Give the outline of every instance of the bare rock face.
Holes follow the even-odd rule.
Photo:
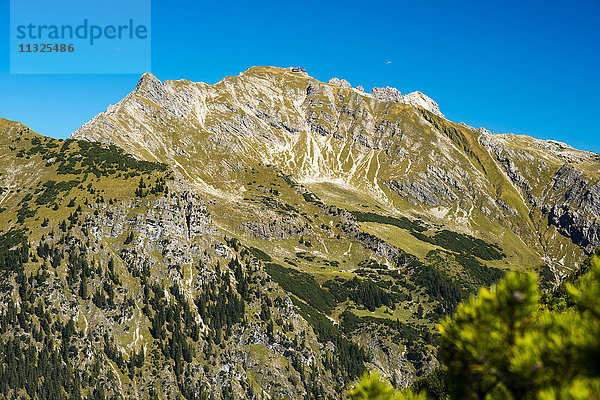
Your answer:
[[[422,93],[418,91],[417,92],[413,92],[403,96],[405,104],[409,104],[415,106],[419,106],[427,110],[440,117],[444,118],[443,114],[440,112],[438,104],[432,99]]]
[[[482,134],[479,139],[480,143],[494,155],[496,160],[503,168],[505,175],[519,188],[532,206],[541,209],[547,216],[548,223],[556,227],[558,231],[589,253],[600,244],[600,226],[597,221],[600,217],[600,183],[596,174],[586,173],[576,165],[597,162],[598,157],[595,153],[578,151],[563,143],[509,135],[493,135],[485,130],[480,130]],[[541,191],[539,186],[541,175],[550,177]]]
[[[448,187],[438,180],[432,180],[420,179],[417,180],[400,183],[396,181],[390,181],[386,183],[391,189],[397,192],[404,197],[410,202],[414,204],[424,204],[431,206],[449,205],[458,198]]]
[[[564,193],[558,204],[549,204],[545,206],[551,208],[549,214],[549,221],[572,239],[577,244],[585,248],[589,253],[600,244],[600,201],[600,182],[592,184],[584,177],[582,171],[566,163],[556,173],[552,181],[554,191]]]
[[[566,188],[571,187],[578,181],[582,173],[582,172],[572,166],[568,164],[564,164],[556,173],[552,180],[554,190],[561,190]]]
[[[350,83],[347,80],[343,79],[339,79],[335,77],[328,81],[329,84],[341,87],[343,88],[352,89],[352,87]]]
[[[390,87],[380,88],[376,87],[372,89],[371,96],[382,101],[389,101],[412,105],[421,107],[440,117],[444,118],[443,114],[440,112],[438,104],[432,99],[420,92],[413,92],[403,96],[400,91],[395,88]]]
[[[374,87],[372,90],[371,95],[375,98],[384,101],[391,101],[401,103],[403,103],[404,98],[400,91],[395,88],[389,87],[380,88]]]

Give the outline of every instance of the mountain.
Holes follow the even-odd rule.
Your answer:
[[[490,286],[508,270],[536,270],[542,286],[550,288],[600,243],[600,156],[555,142],[508,134],[499,135],[446,120],[435,101],[419,92],[404,95],[394,88],[376,88],[369,94],[337,78],[325,84],[293,69],[254,67],[236,77],[228,77],[213,85],[183,81],[163,81],[144,73],[134,91],[73,133],[68,141],[43,137],[17,122],[0,120],[0,275],[2,280],[1,347],[0,390],[7,399],[43,393],[52,398],[178,398],[317,398],[335,398],[366,369],[378,369],[400,387],[438,366],[436,323],[481,286]]]
[[[115,144],[138,158],[166,163],[195,190],[220,198],[241,199],[246,179],[244,169],[266,164],[293,178],[328,204],[355,211],[370,211],[422,220],[494,242],[507,250],[511,264],[532,265],[545,262],[559,274],[600,243],[599,225],[595,222],[600,214],[598,172],[600,156],[590,152],[578,151],[562,143],[506,134],[498,135],[445,120],[435,102],[419,92],[404,95],[392,88],[374,88],[371,94],[352,88],[349,83],[334,79],[328,85],[288,69],[254,67],[236,77],[228,77],[214,85],[184,81],[168,81],[163,83],[146,73],[130,95],[76,131],[71,137]]]

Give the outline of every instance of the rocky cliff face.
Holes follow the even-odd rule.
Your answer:
[[[371,96],[376,99],[383,101],[389,101],[411,105],[415,107],[421,107],[440,117],[444,118],[443,114],[440,112],[438,104],[432,99],[420,92],[413,92],[403,96],[396,88],[387,87],[383,88],[375,88],[372,89]]]
[[[582,248],[588,253],[599,245],[597,220],[599,215],[598,190],[598,164],[600,157],[596,153],[578,151],[565,144],[554,141],[545,141],[511,135],[492,135],[484,130],[479,142],[490,152],[502,167],[506,175],[519,190],[531,209],[530,214],[537,215],[539,226],[548,226],[546,232],[540,235],[545,253],[551,253],[553,244],[551,237],[556,236],[556,232],[570,239],[572,243]]]
[[[91,244],[112,243],[109,251],[117,253],[117,269],[122,268],[133,276],[142,276],[147,269],[152,279],[178,288],[189,303],[199,331],[208,334],[208,340],[200,340],[193,345],[196,355],[185,368],[191,376],[185,385],[197,392],[202,388],[214,396],[257,397],[266,392],[289,398],[307,396],[311,388],[298,370],[289,370],[281,360],[292,355],[298,365],[322,366],[321,362],[326,356],[326,350],[294,307],[290,297],[274,283],[255,260],[247,264],[246,273],[255,270],[255,284],[258,291],[267,293],[266,297],[248,295],[245,307],[249,310],[260,310],[270,303],[270,320],[277,321],[305,340],[301,343],[294,342],[282,331],[270,331],[265,321],[248,318],[243,322],[229,327],[230,332],[225,334],[220,343],[211,344],[211,320],[220,316],[214,315],[202,316],[198,294],[205,292],[207,287],[223,285],[224,277],[217,266],[245,256],[238,253],[236,242],[223,242],[218,230],[213,224],[204,203],[188,191],[175,196],[160,197],[155,200],[140,199],[107,205],[103,204],[93,207],[95,218],[83,225],[95,239]],[[147,341],[158,335],[151,329],[146,328],[143,313],[115,315],[116,326],[97,321],[89,331],[100,339],[107,329],[115,339],[133,337],[133,342],[125,347],[126,351],[141,351],[141,345],[150,346],[155,344]],[[167,365],[159,384],[166,398],[173,398],[182,392],[182,384],[175,373]],[[339,386],[341,377],[325,372],[316,380],[320,391],[334,395],[326,386]],[[133,280],[124,291],[138,304],[144,304],[144,284],[139,287]],[[231,275],[237,292],[241,295],[240,280],[247,278],[224,266],[223,272]],[[143,378],[148,384],[157,385],[156,377],[151,373]],[[129,233],[134,239],[126,245],[118,242]],[[135,396],[142,397],[144,393],[138,389]],[[215,344],[221,348],[212,349]],[[72,312],[80,312],[76,307]],[[135,382],[125,383],[134,386]]]
[[[345,89],[353,89],[362,95],[386,102],[393,102],[411,105],[417,107],[421,107],[440,117],[444,118],[443,114],[440,112],[438,104],[432,99],[420,92],[413,92],[403,96],[397,88],[387,87],[382,88],[374,87],[371,92],[370,95],[365,93],[363,88],[360,86],[353,88],[351,84],[344,79],[333,78],[328,81],[329,84],[341,87]]]

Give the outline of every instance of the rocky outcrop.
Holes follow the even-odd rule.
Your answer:
[[[415,106],[419,106],[427,110],[440,117],[445,118],[443,114],[440,112],[438,104],[434,100],[419,91],[415,91],[403,96],[404,103],[409,104]]]
[[[382,88],[374,87],[371,92],[371,95],[375,98],[382,101],[390,101],[394,102],[403,103],[404,98],[400,91],[395,88],[390,87],[386,87]]]
[[[474,195],[470,194],[470,190],[457,178],[457,171],[450,173],[432,165],[428,165],[427,171],[418,173],[413,179],[401,182],[394,180],[388,181],[384,184],[413,204],[426,204],[433,207],[438,206],[449,206],[459,199],[457,192],[474,200]]]
[[[200,324],[201,332],[200,345],[209,326],[199,316],[194,300],[209,285],[223,287],[224,283],[212,268],[224,258],[241,257],[230,245],[221,242],[222,236],[214,225],[203,201],[190,192],[172,194],[149,201],[143,198],[109,204],[90,205],[86,212],[95,216],[86,220],[84,227],[92,238],[94,256],[104,260],[110,258],[121,264],[136,277],[147,267],[151,271],[149,279],[159,282],[167,282],[169,287],[175,283],[189,301],[192,316]],[[281,331],[269,332],[264,323],[246,320],[234,326],[229,334],[221,339],[222,352],[214,351],[209,365],[200,356],[192,358],[185,368],[192,372],[187,383],[191,388],[205,385],[213,397],[220,398],[226,386],[241,398],[247,395],[238,382],[250,382],[257,377],[264,376],[260,381],[261,389],[270,391],[283,398],[300,398],[308,392],[301,375],[290,367],[290,363],[281,364],[279,360],[294,354],[294,365],[317,365],[325,356],[325,345],[319,343],[309,325],[297,311],[289,296],[265,273],[258,261],[253,260],[250,269],[254,271],[257,282],[261,282],[264,297],[247,298],[246,309],[261,309],[261,303],[270,296],[277,300],[270,302],[270,318],[285,322],[304,342],[295,344]],[[90,321],[89,335],[95,342],[83,342],[83,349],[93,355],[92,348],[100,348],[108,336],[120,347],[120,329],[112,326],[138,324],[139,312],[126,314],[126,310],[107,314],[102,321]],[[177,397],[179,390],[175,376],[170,368],[165,368],[159,376],[153,375],[151,382],[170,397]],[[73,316],[86,315],[86,310],[75,301],[66,301],[61,284],[57,281],[52,294],[62,308],[61,314]],[[143,290],[135,288],[136,279],[115,290],[128,294],[132,299],[141,303]],[[322,377],[321,381],[327,388],[324,392],[331,392],[333,377]],[[133,233],[133,240],[127,244],[121,241],[129,233]],[[115,384],[106,386],[116,392],[124,390]],[[212,348],[210,336],[203,348]],[[233,277],[233,271],[228,271],[227,284]],[[167,295],[174,302],[172,289]],[[123,379],[124,385],[130,385],[129,381]],[[99,243],[111,244],[100,247]]]
[[[444,118],[443,114],[440,112],[438,104],[432,99],[420,92],[413,92],[403,96],[400,91],[395,88],[389,87],[380,88],[374,87],[371,92],[371,96],[379,100],[396,102],[421,107],[440,117]]]
[[[549,222],[556,226],[562,233],[568,236],[578,245],[585,248],[589,254],[595,247],[600,246],[600,203],[600,181],[592,185],[583,175],[582,171],[566,163],[556,173],[551,182],[553,190],[559,193],[564,193],[556,205],[546,204],[545,208],[549,209],[548,215]]]
[[[593,161],[597,155],[587,152],[577,152],[569,146],[559,142],[532,139],[526,143],[533,149],[541,149],[541,157],[537,159],[522,146],[517,147],[512,143],[522,139],[514,135],[494,135],[482,129],[479,142],[493,154],[496,160],[502,167],[504,172],[514,185],[520,189],[523,196],[528,202],[530,207],[534,207],[547,216],[548,223],[555,226],[559,232],[571,239],[573,243],[583,248],[589,253],[596,247],[600,246],[599,225],[597,221],[600,217],[600,184],[585,177],[582,171],[573,165],[565,163],[552,174],[549,162],[560,163],[568,160],[580,163]],[[548,180],[540,182],[541,174],[544,170],[552,177]],[[540,183],[547,189],[539,191]]]
[[[561,233],[567,236],[576,244],[584,248],[588,254],[591,254],[596,247],[600,246],[600,223],[589,218],[585,213],[577,210],[573,210],[567,205],[558,205],[553,207],[548,214],[548,218],[549,222],[557,227]]]
[[[323,205],[322,208],[324,212],[331,216],[340,217],[341,223],[338,227],[346,236],[350,240],[359,242],[364,247],[374,252],[377,257],[381,257],[386,259],[390,262],[397,268],[404,268],[416,261],[415,257],[411,255],[383,240],[375,236],[361,230],[352,214],[345,210],[332,205],[329,206]]]
[[[347,80],[343,79],[338,79],[336,76],[328,81],[329,84],[337,86],[348,89],[352,89],[352,86]]]
[[[582,172],[574,167],[568,164],[564,164],[556,173],[552,180],[552,186],[553,190],[563,190],[571,187],[577,183],[581,182],[580,177]]]
[[[449,205],[451,201],[456,200],[456,196],[444,185],[440,185],[439,182],[435,182],[424,180],[419,180],[403,182],[393,180],[386,182],[386,185],[413,204],[417,204],[422,203],[431,206]]]
[[[116,239],[132,232],[134,239],[130,246],[124,246],[120,253],[121,257],[126,260],[129,268],[137,273],[141,272],[145,263],[162,264],[169,266],[178,266],[192,264],[193,260],[203,256],[204,248],[212,248],[213,242],[211,236],[217,233],[204,204],[196,197],[189,192],[176,196],[168,196],[149,202],[142,199],[137,199],[112,205],[103,203],[93,206],[96,218],[88,223],[87,228],[91,234],[98,238]],[[135,209],[146,208],[146,212],[135,212]],[[160,258],[156,259],[152,256],[160,253]]]

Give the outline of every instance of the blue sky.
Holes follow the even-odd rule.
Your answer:
[[[495,131],[527,134],[540,138],[561,140],[578,148],[600,152],[600,129],[596,119],[600,114],[600,1],[512,1],[494,2],[472,1],[376,1],[273,1],[205,2],[153,0],[152,5],[152,72],[161,80],[182,78],[213,83],[228,75],[235,75],[253,65],[304,66],[313,77],[325,81],[336,75],[368,90],[375,86],[395,86],[404,94],[418,89],[437,101],[442,112],[451,120]],[[142,73],[126,75],[10,75],[9,70],[9,0],[0,0],[0,15],[3,19],[0,30],[0,117],[21,121],[41,134],[62,138],[131,91]]]

